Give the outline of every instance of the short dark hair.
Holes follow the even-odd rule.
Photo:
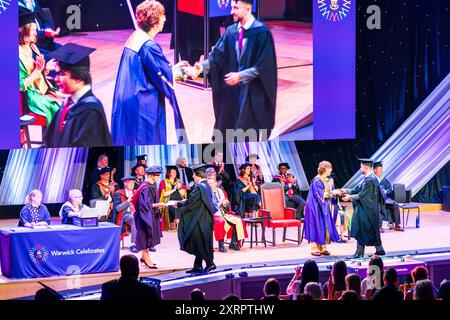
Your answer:
[[[230,294],[226,295],[223,299],[223,301],[233,302],[240,301],[240,297],[234,294]]]
[[[392,267],[388,267],[385,272],[384,275],[384,277],[386,284],[393,285],[398,280],[397,271]]]
[[[361,300],[361,296],[356,292],[352,290],[345,290],[342,295],[340,300],[345,301],[356,301]]]
[[[198,171],[194,171],[194,174],[200,178],[203,179],[207,178],[206,177],[206,172],[201,170],[196,170]]]
[[[346,277],[346,281],[348,285],[347,288],[347,290],[352,290],[356,292],[357,294],[361,294],[361,281],[360,277],[356,274],[348,274]]]
[[[131,255],[124,255],[120,260],[120,268],[122,276],[125,276],[137,279],[139,274],[139,264],[138,260],[136,256],[129,254]]]
[[[278,280],[274,278],[270,278],[265,282],[264,289],[264,293],[266,296],[273,295],[279,296],[280,292],[280,286]]]
[[[204,301],[204,293],[201,289],[197,288],[196,288],[191,291],[190,296],[192,301]]]
[[[87,85],[92,83],[92,79],[91,75],[90,68],[85,66],[72,66],[68,64],[61,62],[57,63],[59,64],[61,71],[65,71],[70,73],[72,79],[79,80],[86,84]]]

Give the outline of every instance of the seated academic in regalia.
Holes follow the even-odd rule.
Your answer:
[[[107,146],[111,146],[111,138],[102,104],[93,94],[91,86],[92,80],[90,72],[90,63],[89,56],[95,49],[84,47],[73,43],[69,43],[50,53],[50,56],[58,61],[58,65],[56,69],[57,75],[55,79],[58,86],[62,93],[69,95],[53,119],[49,126],[45,139],[46,147],[84,147]]]
[[[81,191],[76,189],[69,190],[69,201],[63,204],[59,212],[60,219],[62,224],[73,224],[73,217],[80,217],[82,212],[86,207],[82,202],[83,200],[83,196]]]
[[[173,78],[172,66],[164,55],[161,47],[154,39],[157,34],[162,31],[166,19],[164,6],[158,1],[145,0],[136,8],[136,18],[139,28],[130,36],[125,45],[119,67],[114,94],[112,112],[112,135],[114,146],[135,145],[166,144],[166,113],[165,98],[169,101],[173,109],[175,120],[175,129],[185,129],[173,87]],[[173,67],[177,70],[187,62],[182,62]]]

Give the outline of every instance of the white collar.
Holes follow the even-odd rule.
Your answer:
[[[83,87],[78,91],[71,96],[71,97],[73,104],[77,104],[80,99],[89,91],[92,89],[91,86],[92,85],[86,85]]]
[[[252,14],[250,18],[243,26],[244,30],[248,30],[251,27],[255,20],[255,18]],[[241,28],[242,25],[240,21],[238,24],[238,29]]]

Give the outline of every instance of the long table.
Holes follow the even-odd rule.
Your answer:
[[[53,276],[68,276],[91,273],[97,273],[114,272],[119,270],[120,240],[120,228],[113,224],[104,222],[97,227],[84,228],[71,225],[51,225],[46,229],[12,228],[0,228],[0,258],[2,275],[9,278],[16,279]]]

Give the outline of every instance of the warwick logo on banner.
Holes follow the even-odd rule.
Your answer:
[[[352,2],[351,0],[317,0],[317,6],[323,18],[324,18],[328,21],[334,22],[338,22],[346,18],[351,10]]]
[[[30,257],[32,261],[38,264],[42,264],[42,263],[46,262],[47,259],[49,255],[49,251],[48,250],[45,246],[39,244],[30,249],[29,254]]]
[[[7,10],[8,6],[9,7],[11,0],[0,0],[0,14]]]

